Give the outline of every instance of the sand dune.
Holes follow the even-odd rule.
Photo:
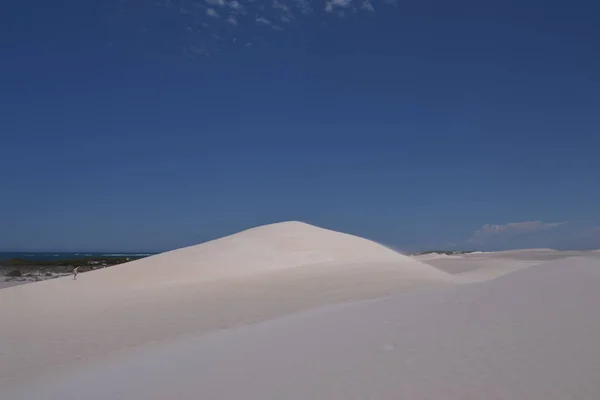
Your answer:
[[[104,355],[130,347],[190,334],[205,332],[261,321],[319,306],[345,301],[384,296],[409,288],[452,283],[450,275],[365,239],[294,222],[264,226],[203,244],[166,253],[119,266],[81,274],[78,280],[63,278],[4,289],[0,293],[0,353],[6,362],[0,363],[0,387],[20,383],[76,364],[82,360]]]
[[[132,285],[146,288],[171,282],[207,281],[216,279],[231,278],[316,264],[345,264],[366,262],[395,263],[408,274],[414,272],[413,276],[425,279],[444,279],[444,274],[437,270],[416,262],[409,257],[402,255],[376,243],[362,238],[313,226],[299,222],[284,222],[254,228],[229,236],[198,245],[164,253],[120,266],[118,270],[112,269],[95,272],[94,281],[117,281],[125,283],[128,287]]]
[[[357,237],[294,222],[263,226],[204,244],[178,250],[112,268],[82,274],[77,281],[64,278],[8,288],[0,291],[0,396],[3,400],[130,399],[365,399],[599,399],[600,324],[595,311],[600,300],[600,253],[539,250],[461,255],[457,257],[432,257],[419,261]]]
[[[37,398],[56,400],[83,398],[93,400],[116,399],[254,399],[258,400],[303,399],[461,399],[596,400],[600,394],[600,381],[597,374],[600,369],[600,320],[596,318],[600,289],[600,262],[592,257],[554,261],[484,283],[447,286],[430,290],[412,291],[386,298],[324,308],[254,325],[182,339],[120,353],[96,363],[87,364],[79,370],[8,393],[6,399],[21,400]]]
[[[444,255],[434,255],[414,256],[415,259],[452,275],[458,280],[466,283],[474,281],[483,281],[496,278],[511,272],[537,265],[550,261],[582,256],[591,257],[596,256],[592,252],[580,251],[559,251],[551,249],[524,249],[522,250],[515,250],[491,252],[478,252],[448,256]]]

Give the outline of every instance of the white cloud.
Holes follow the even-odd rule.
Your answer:
[[[209,8],[207,9],[206,10],[206,15],[207,15],[214,18],[219,18],[220,16],[215,9]]]
[[[504,224],[486,224],[476,231],[473,237],[468,240],[466,243],[478,245],[484,245],[491,242],[497,241],[498,239],[536,232],[547,231],[557,227],[569,223],[567,222],[559,222],[547,223],[537,220],[533,221],[515,222]]]
[[[261,17],[257,17],[255,21],[256,21],[257,24],[262,25],[272,25],[272,22],[269,20],[265,18]]]
[[[286,13],[289,13],[290,11],[289,7],[278,0],[273,0],[273,8],[278,9]]]
[[[205,47],[197,46],[189,46],[189,47],[184,50],[186,50],[188,54],[195,56],[207,56],[209,55],[208,51]]]
[[[242,27],[247,24],[254,24],[272,30],[287,30],[294,22],[299,21],[304,17],[309,18],[319,3],[307,0],[169,0],[156,0],[156,6],[167,8],[178,15],[185,14],[185,24],[183,28],[190,32],[203,32],[204,47],[211,50],[219,44],[215,41],[217,33],[225,36],[217,40],[231,40],[234,33],[240,34],[232,27]],[[374,0],[323,0],[322,5],[330,18],[346,18],[358,12],[371,13],[375,11]],[[386,3],[394,3],[398,0],[381,0]],[[188,52],[192,54],[203,52],[196,50]],[[189,15],[193,16],[193,22],[191,25]],[[260,40],[269,40],[265,38]]]
[[[512,234],[526,233],[543,230],[548,230],[565,224],[567,222],[546,223],[539,221],[513,222],[502,225],[494,224],[484,224],[475,234],[475,236],[488,236]]]
[[[296,7],[300,9],[303,14],[308,14],[312,13],[313,10],[308,0],[294,0],[295,4],[296,2]]]
[[[569,222],[554,222],[548,223],[537,220],[532,221],[514,222],[503,224],[486,224],[476,231],[470,239],[466,240],[465,244],[469,246],[474,246],[482,248],[515,248],[515,246],[529,246],[532,242],[535,248],[540,243],[538,239],[545,236],[538,236],[543,232],[549,231],[555,228],[568,223]],[[546,242],[550,239],[546,236],[544,240]],[[526,234],[526,239],[519,237]]]
[[[206,2],[207,3],[213,5],[222,7],[226,5],[226,4],[225,0],[205,0]]]
[[[345,8],[350,6],[352,2],[352,0],[331,0],[331,3],[336,7]]]
[[[325,3],[325,11],[330,13],[334,11],[334,9],[339,8],[347,8],[351,6],[352,4],[352,0],[330,0]],[[342,11],[342,16],[338,11],[337,15],[343,17],[343,13]]]
[[[235,10],[241,10],[243,7],[240,2],[233,0],[235,1],[230,1],[228,4],[229,7]]]
[[[361,8],[363,9],[370,12],[374,12],[375,10],[372,4],[369,0],[366,0],[362,3]]]
[[[272,6],[277,12],[281,12],[280,13],[279,21],[286,23],[291,22],[294,18],[291,8],[288,5],[284,4],[279,0],[272,0]],[[279,27],[274,26],[274,29],[278,29],[283,30]]]

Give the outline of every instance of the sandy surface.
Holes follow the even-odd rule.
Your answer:
[[[541,264],[551,261],[583,256],[594,258],[598,258],[598,253],[591,251],[560,251],[549,249],[527,249],[523,250],[516,250],[496,252],[478,252],[458,255],[430,254],[419,256],[413,258],[454,276],[458,279],[466,281],[473,280],[485,280],[492,279],[517,270]]]
[[[366,240],[294,222],[261,227],[209,243],[82,275],[76,282],[69,277],[0,290],[0,396],[3,400],[48,399],[308,399],[600,399],[600,321],[595,310],[600,302],[600,253],[566,253],[543,250],[475,254],[414,260]]]
[[[35,378],[72,368],[82,362],[133,347],[186,335],[198,334],[271,319],[308,309],[339,302],[380,297],[411,288],[452,284],[453,279],[450,275],[364,239],[297,223],[284,223],[257,228],[211,242],[147,258],[123,265],[80,274],[76,281],[69,277],[29,284],[0,290],[0,357],[0,387],[24,384]]]

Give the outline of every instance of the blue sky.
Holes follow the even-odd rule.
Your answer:
[[[517,2],[439,1],[179,0],[31,1],[9,1],[1,6],[0,125],[2,155],[0,159],[0,251],[77,250],[158,251],[193,244],[258,225],[285,220],[298,220],[363,236],[399,249],[454,248],[496,249],[521,247],[600,248],[600,100],[599,5],[594,2],[522,1]]]

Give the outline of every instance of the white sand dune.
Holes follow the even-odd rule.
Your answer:
[[[6,400],[24,400],[42,398],[50,400],[84,399],[245,399],[249,400],[360,399],[461,399],[595,400],[600,398],[600,319],[596,317],[600,294],[600,259],[580,257],[553,261],[487,282],[469,285],[451,285],[427,290],[411,291],[381,299],[328,307],[258,324],[176,340],[120,353],[99,362],[85,364],[75,372],[64,374],[6,393]]]
[[[399,263],[405,271],[415,270],[415,277],[439,279],[443,274],[436,270],[411,261],[409,257],[401,255],[372,241],[342,233],[315,227],[301,222],[284,222],[251,229],[203,244],[169,252],[127,264],[118,270],[120,280],[132,280],[138,285],[145,287],[149,285],[162,284],[166,281],[173,282],[196,280],[202,281],[243,276],[262,272],[286,269],[301,266],[330,263],[343,264],[364,262]],[[163,268],[173,265],[172,270],[167,274]],[[145,276],[140,278],[140,268],[144,268]],[[113,277],[105,274],[103,278],[109,279]],[[155,275],[161,275],[158,281]]]
[[[119,266],[81,274],[78,280],[63,278],[4,289],[0,293],[0,354],[3,361],[0,365],[0,388],[22,384],[62,369],[74,368],[83,361],[128,348],[190,334],[202,333],[265,320],[327,304],[389,295],[408,288],[452,283],[450,275],[365,239],[294,222],[264,226],[207,243],[162,254]]]
[[[81,274],[77,281],[65,278],[0,289],[0,400],[139,399],[400,399],[600,399],[600,322],[596,310],[600,300],[600,254],[591,252],[557,252],[553,250],[527,250],[431,258],[421,262],[361,238],[294,222],[263,226],[221,239],[115,267]]]
[[[515,250],[491,252],[478,252],[448,256],[433,256],[429,257],[421,256],[415,256],[414,258],[419,261],[425,263],[445,272],[453,275],[458,280],[463,282],[482,281],[496,278],[514,271],[545,263],[549,261],[581,256],[592,257],[597,255],[588,251],[559,251],[551,249],[524,249],[522,250]]]

